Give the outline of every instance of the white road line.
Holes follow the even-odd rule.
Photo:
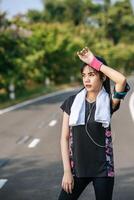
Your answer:
[[[75,87],[77,88],[71,87],[66,89],[65,89],[55,92],[54,92],[50,94],[41,96],[37,98],[29,100],[26,101],[13,106],[7,107],[9,108],[1,109],[0,111],[0,115],[1,115],[10,111],[13,111],[14,110],[30,104],[37,102],[41,100],[44,100],[48,98],[48,97],[52,97],[56,95],[61,94],[64,92],[64,93],[67,92],[79,89],[81,87]]]
[[[52,127],[53,125],[54,127],[57,122],[57,120],[52,120],[49,124],[49,126],[51,126]]]
[[[0,189],[3,187],[8,180],[9,179],[0,179]]]
[[[17,141],[17,144],[21,144],[24,143],[29,140],[31,136],[27,136],[29,135],[25,136],[21,138]]]
[[[43,127],[45,123],[46,122],[41,122],[39,126],[38,127],[39,129]]]
[[[134,91],[130,97],[129,104],[130,114],[131,112],[132,119],[134,122]]]
[[[35,138],[28,146],[30,148],[34,148],[40,141],[40,139],[39,138]]]

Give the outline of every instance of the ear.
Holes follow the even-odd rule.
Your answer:
[[[102,78],[103,82],[106,80],[106,76],[103,76],[103,80]]]

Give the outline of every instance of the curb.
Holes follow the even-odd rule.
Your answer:
[[[8,112],[15,110],[19,108],[23,108],[21,107],[26,106],[39,101],[42,100],[46,99],[50,97],[52,97],[56,95],[62,94],[63,92],[67,92],[75,90],[79,88],[80,87],[69,87],[68,89],[64,89],[56,92],[52,92],[51,94],[47,94],[33,99],[24,101],[24,102],[16,104],[16,105],[11,106],[4,109],[1,109],[0,111],[0,115],[1,115]]]

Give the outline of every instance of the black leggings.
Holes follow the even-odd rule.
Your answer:
[[[67,193],[62,187],[62,189],[59,196],[58,200],[77,200],[80,195],[86,187],[90,182],[93,182],[93,185],[95,193],[96,200],[112,200],[112,196],[114,183],[114,177],[91,177],[87,178],[83,177],[77,178],[79,177],[74,176],[74,189],[73,187],[72,193]],[[88,199],[90,200],[90,198]]]

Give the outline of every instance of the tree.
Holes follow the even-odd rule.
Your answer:
[[[99,23],[99,25],[103,27],[104,33],[106,37],[107,38],[113,41],[114,44],[120,43],[118,42],[129,33],[131,36],[130,42],[132,40],[134,33],[133,35],[134,29],[134,23],[133,18],[134,16],[131,4],[129,0],[125,0],[123,1],[118,1],[113,5],[110,4],[110,2],[106,2],[104,9],[101,13],[98,13],[97,17],[96,17]],[[103,11],[106,10],[106,13]]]
[[[20,64],[22,59],[22,61],[23,61],[27,52],[27,38],[20,37],[18,33],[10,28],[6,30],[0,32],[0,65],[1,83],[1,87],[5,88],[5,89],[8,93],[8,88],[10,84],[10,83],[14,83],[16,86],[16,88],[20,88],[24,87],[25,77],[25,73]]]
[[[84,17],[85,15],[84,2],[81,0],[67,0],[65,1],[66,5],[66,18],[67,18],[73,22],[75,24],[73,25],[78,25],[82,22],[83,22]]]
[[[29,20],[29,21],[34,23],[43,21],[43,12],[42,11],[34,10],[28,10],[27,14],[26,15]]]
[[[87,17],[91,16],[91,15],[95,14],[100,11],[101,7],[100,5],[92,3],[92,1],[90,0],[58,0],[54,1],[50,0],[45,0],[47,1],[44,1],[43,0],[45,9],[44,10],[44,18],[46,22],[69,22],[67,21],[74,22],[72,23],[76,26],[87,21]]]
[[[61,22],[65,21],[65,5],[64,1],[60,0],[54,0],[56,1],[49,0],[45,0],[44,2],[43,0],[44,6],[44,20],[47,22]]]
[[[1,12],[0,10],[0,28],[4,28],[8,27],[9,23],[9,22],[6,18],[7,13],[5,12]]]
[[[128,34],[128,32],[134,31],[133,11],[132,10],[131,4],[129,0],[124,0],[123,2],[119,2],[115,3],[115,5],[109,10],[108,19],[108,23],[106,27],[106,32],[108,37],[113,39],[114,44],[117,44],[120,40],[120,39],[123,35]]]

